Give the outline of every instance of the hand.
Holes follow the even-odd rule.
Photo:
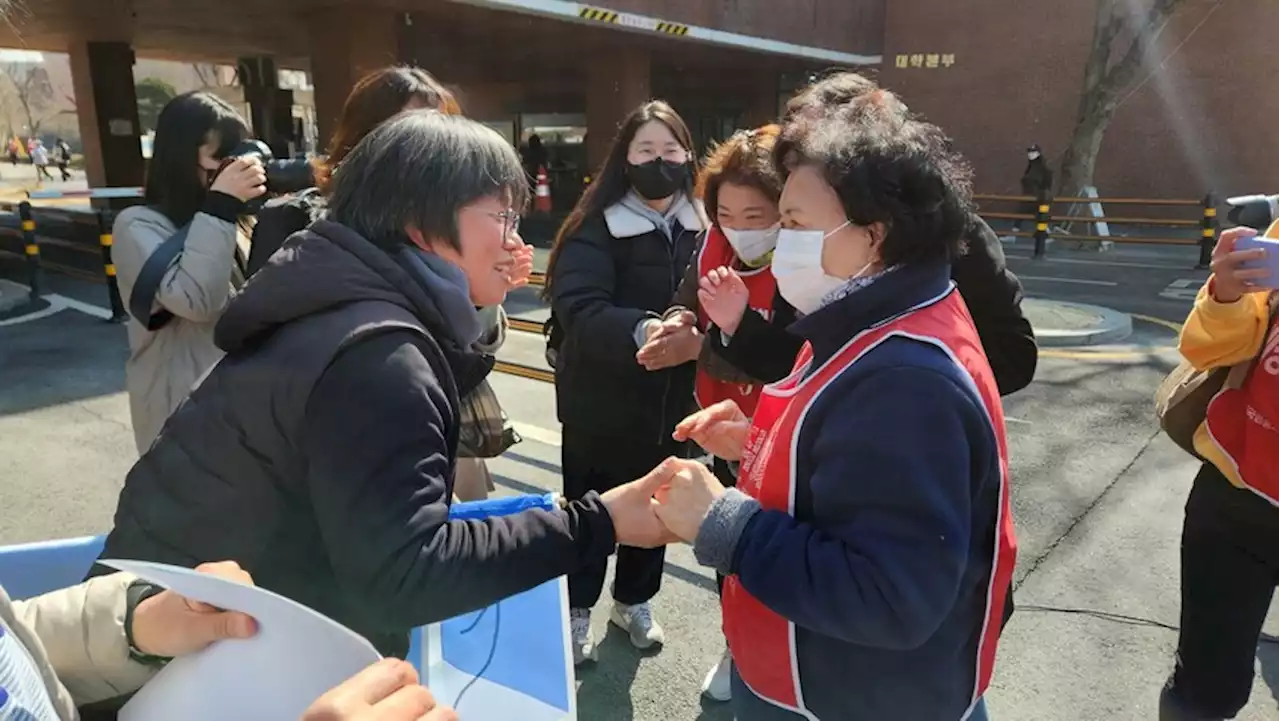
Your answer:
[[[221,169],[209,189],[235,197],[241,201],[246,202],[264,194],[266,190],[266,172],[260,160],[256,157],[239,157],[232,160]]]
[[[534,251],[533,247],[522,242],[519,248],[512,251],[512,255],[515,262],[507,277],[508,288],[513,290],[527,285],[534,268]]]
[[[181,596],[175,592],[166,590],[139,603],[132,616],[132,632],[134,643],[138,650],[149,655],[175,657],[196,652],[219,640],[250,637],[257,631],[256,622],[246,614],[226,611]],[[233,561],[201,564],[196,571],[251,585],[253,579]]]
[[[698,300],[707,316],[724,334],[731,336],[736,332],[748,304],[749,292],[740,275],[735,271],[727,267],[720,267],[712,270],[699,281]]]
[[[695,540],[699,529],[712,504],[724,494],[725,488],[705,464],[694,461],[670,458],[660,467],[666,476],[666,483],[656,492],[657,506],[654,511],[665,526],[684,541],[691,543]]]
[[[448,707],[438,706],[430,691],[421,685],[416,670],[404,660],[387,658],[375,663],[323,695],[305,711],[300,721],[457,721],[457,714]]]
[[[704,335],[693,326],[684,326],[668,333],[657,334],[636,353],[636,361],[650,371],[662,370],[696,360],[700,354]]]
[[[733,400],[724,400],[692,414],[677,424],[673,434],[674,439],[680,441],[693,440],[701,447],[715,456],[730,461],[740,461],[750,427],[750,421]]]
[[[696,317],[691,311],[682,311],[658,323],[651,324],[647,329],[648,341],[636,354],[636,361],[650,371],[660,370],[696,360],[701,351],[703,335],[696,327]]]
[[[663,485],[669,473],[663,464],[641,478],[610,490],[602,495],[602,500],[614,526],[617,544],[641,548],[656,548],[679,540],[655,515],[656,502],[653,498],[654,493]]]
[[[1254,282],[1266,278],[1270,274],[1266,268],[1244,268],[1245,264],[1267,259],[1266,251],[1259,248],[1235,251],[1235,244],[1238,239],[1251,237],[1257,234],[1252,228],[1237,227],[1222,231],[1212,255],[1211,266],[1213,282],[1213,296],[1219,303],[1233,303],[1247,293],[1264,292],[1271,290]]]

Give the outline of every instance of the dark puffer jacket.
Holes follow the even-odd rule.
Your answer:
[[[397,257],[384,252],[341,225],[320,220],[307,231],[293,236],[232,302],[217,328],[216,341],[228,353],[167,423],[154,447],[128,473],[103,557],[142,559],[187,566],[210,560],[236,559],[260,585],[314,608],[369,638],[385,654],[405,654],[410,628],[478,608],[608,556],[615,544],[611,519],[594,493],[557,511],[534,510],[485,521],[448,521],[458,430],[458,398],[482,381],[492,362],[472,353],[457,329],[478,323],[460,280],[405,251]]]
[[[637,363],[636,327],[647,318],[659,318],[670,305],[691,258],[703,222],[695,207],[686,202],[671,220],[671,239],[650,220],[621,204],[609,207],[604,214],[587,218],[579,230],[564,239],[552,271],[552,309],[565,334],[556,365],[557,413],[567,432],[580,431],[628,438],[635,442],[668,442],[674,426],[691,409],[695,364],[689,363],[659,371],[649,371]]]

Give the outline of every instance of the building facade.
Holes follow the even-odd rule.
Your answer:
[[[556,171],[571,186],[598,164],[621,116],[650,96],[667,99],[687,118],[700,146],[777,116],[780,102],[815,75],[834,67],[869,72],[950,133],[976,169],[975,188],[987,192],[1016,191],[1028,143],[1039,143],[1056,166],[1075,124],[1084,64],[1092,37],[1094,3],[1044,0],[984,0],[980,3],[913,0],[604,0],[590,5],[562,0],[198,0],[44,0],[0,33],[0,44],[69,53],[91,183],[117,185],[140,180],[141,165],[127,139],[135,56],[233,64],[261,70],[241,77],[260,134],[288,133],[289,113],[275,106],[291,102],[276,86],[272,68],[305,68],[311,74],[319,139],[327,138],[350,86],[364,73],[394,62],[418,63],[458,91],[466,111],[521,144],[534,132],[560,146]],[[1095,181],[1103,196],[1198,197],[1211,190],[1223,194],[1275,190],[1277,185],[1276,4],[1245,0],[1182,0],[1105,136]]]

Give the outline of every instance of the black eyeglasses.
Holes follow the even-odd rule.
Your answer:
[[[501,212],[486,212],[486,214],[502,222],[504,231],[504,238],[510,237],[518,232],[521,220],[520,214],[513,209],[509,209]]]

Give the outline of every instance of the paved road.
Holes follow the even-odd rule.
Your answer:
[[[1196,465],[1157,434],[1150,413],[1152,389],[1174,361],[1171,330],[1157,323],[1138,321],[1132,338],[1109,348],[1046,350],[1035,384],[1007,401],[1020,551],[1017,573],[1019,611],[1005,633],[990,704],[995,718],[1053,721],[1153,719],[1155,693],[1169,666],[1177,619],[1177,545],[1181,507]],[[0,544],[100,532],[108,527],[118,488],[134,457],[121,369],[126,352],[123,330],[73,309],[39,319],[0,327]],[[583,720],[676,719],[729,720],[725,708],[701,702],[696,691],[704,672],[722,651],[712,579],[682,546],[669,551],[666,580],[654,605],[668,632],[669,646],[658,655],[638,655],[617,632],[607,634],[599,665],[580,674],[579,703]],[[1064,253],[1046,262],[1020,259],[1011,260],[1033,295],[1098,303],[1172,322],[1186,314],[1187,300],[1159,296],[1173,281],[1204,277],[1190,268],[1196,258],[1117,254],[1107,257]],[[558,434],[551,386],[530,380],[498,375],[493,384],[527,439],[493,465],[502,494],[559,488]],[[1274,719],[1277,695],[1276,644],[1259,645],[1259,674],[1251,704],[1240,719]],[[534,364],[541,359],[540,339],[514,334],[503,358]],[[54,279],[53,292],[101,305],[102,287]],[[540,317],[532,292],[525,291],[508,302],[513,316]],[[604,603],[596,613],[597,634],[606,635]],[[1267,631],[1277,633],[1274,608]]]

